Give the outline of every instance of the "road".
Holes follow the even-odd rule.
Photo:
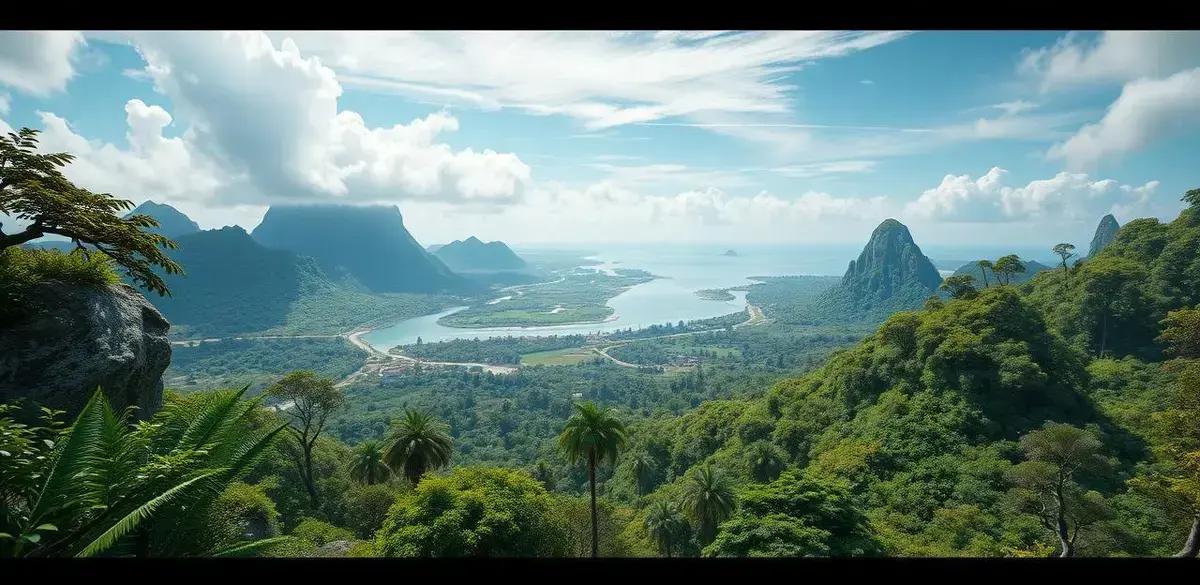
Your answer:
[[[378,374],[387,366],[402,362],[413,363],[433,367],[460,367],[471,368],[478,367],[491,373],[499,375],[515,373],[519,367],[470,362],[455,362],[433,361],[382,351],[367,343],[361,337],[371,330],[360,327],[342,334],[245,336],[224,338],[208,338],[193,340],[172,341],[172,345],[190,346],[227,340],[269,339],[334,338],[345,338],[349,343],[369,354],[362,367],[336,383],[336,387],[346,387],[361,378]],[[632,368],[638,368],[642,366],[620,360],[610,355],[608,351],[614,348],[631,342],[684,336],[721,330],[721,328],[710,329],[640,338],[612,343],[603,347],[591,347],[592,351],[620,366]],[[768,322],[759,306],[747,304],[748,320],[734,325],[734,329],[759,325]],[[550,284],[561,281],[556,281],[519,286],[523,288]],[[516,287],[510,287],[504,290],[514,290],[518,296],[522,293]]]
[[[602,348],[593,346],[592,350],[596,353],[623,367],[639,368],[644,366],[623,361],[616,358],[607,353],[609,350],[632,342],[685,336],[722,330],[722,327],[704,330],[637,338],[613,343]],[[746,326],[754,326],[762,324],[767,321],[760,307],[748,304],[747,311],[749,315],[747,320],[732,326],[736,329]]]

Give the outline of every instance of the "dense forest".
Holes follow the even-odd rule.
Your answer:
[[[0,554],[7,556],[662,556],[745,557],[778,556],[1196,556],[1200,544],[1200,216],[1200,188],[1183,195],[1188,206],[1169,224],[1150,218],[1130,221],[1092,255],[1068,264],[1073,245],[1054,246],[1063,263],[1021,282],[1022,261],[1013,254],[980,266],[983,283],[963,273],[932,284],[931,266],[900,223],[886,220],[840,282],[817,278],[766,279],[747,293],[775,325],[742,328],[744,314],[615,335],[593,358],[572,365],[523,367],[510,374],[415,365],[375,378],[337,380],[361,359],[341,338],[289,342],[285,360],[264,340],[204,343],[183,350],[175,367],[208,376],[218,386],[249,372],[239,387],[167,392],[153,413],[118,403],[122,393],[99,390],[68,420],[63,412],[15,401],[0,405]],[[120,238],[89,253],[0,247],[0,293],[9,322],[28,320],[42,285],[118,290],[117,266],[134,282],[161,295],[182,267],[157,249],[168,242],[145,216],[115,216],[130,203],[80,191],[95,207],[76,232],[82,241],[100,224]],[[402,351],[465,355],[511,364],[493,340],[407,346]],[[545,352],[579,341],[565,336],[546,340],[511,340],[524,351]],[[55,211],[55,199],[29,184],[20,204]],[[841,328],[816,315],[824,306],[849,319]],[[313,359],[322,367],[276,373]],[[150,260],[134,262],[122,253],[140,249]],[[15,134],[12,154],[29,156]],[[180,389],[200,385],[185,376]]]

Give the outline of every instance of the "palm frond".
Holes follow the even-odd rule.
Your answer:
[[[204,479],[224,471],[220,469],[214,469],[196,476],[177,485],[139,506],[127,514],[104,531],[78,553],[76,557],[89,557],[102,552],[112,546],[123,536],[134,529],[142,522],[152,516],[157,509],[177,498],[189,488]]]

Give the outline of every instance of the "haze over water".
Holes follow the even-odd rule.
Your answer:
[[[752,283],[750,276],[819,275],[842,276],[849,262],[862,251],[859,245],[771,245],[608,244],[580,250],[580,254],[603,262],[590,268],[609,270],[619,268],[642,269],[662,277],[634,287],[608,301],[617,319],[602,323],[516,328],[459,328],[440,325],[437,320],[463,307],[454,308],[438,313],[406,320],[364,335],[363,340],[382,350],[398,345],[415,343],[419,336],[423,342],[513,336],[539,336],[598,333],[727,315],[745,309],[745,291],[732,291],[736,299],[725,301],[703,300],[695,294],[697,290],[740,286]],[[952,249],[934,246],[926,255],[936,254],[934,260],[1000,256],[1015,251],[1028,258],[1036,258],[1037,250]],[[539,250],[572,250],[561,246],[516,248],[517,253],[527,252],[534,257]],[[733,249],[738,256],[724,256],[727,249]]]

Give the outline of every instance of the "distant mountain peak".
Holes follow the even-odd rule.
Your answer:
[[[355,206],[323,204],[298,206],[271,206],[260,224],[252,232],[253,238],[266,246],[313,257],[325,273],[340,279],[357,281],[374,292],[417,292],[466,291],[477,287],[473,283],[452,273],[443,262],[420,246],[404,226],[402,214],[397,206]]]
[[[1115,239],[1120,227],[1120,225],[1112,214],[1107,214],[1100,220],[1090,245],[1089,250],[1088,257],[1094,256]]]
[[[463,240],[456,240],[437,249],[434,254],[453,270],[458,271],[492,271],[519,270],[526,268],[526,263],[501,241],[494,241],[486,243],[473,235]]]
[[[170,205],[157,203],[151,200],[147,200],[128,213],[125,217],[138,214],[147,215],[155,219],[160,225],[156,228],[150,228],[149,230],[173,239],[185,235],[201,231],[199,225],[185,214]]]
[[[942,279],[936,268],[915,243],[908,228],[897,220],[890,218],[880,223],[856,260],[851,261],[840,285],[829,292],[844,307],[854,312],[913,308],[937,291]]]

